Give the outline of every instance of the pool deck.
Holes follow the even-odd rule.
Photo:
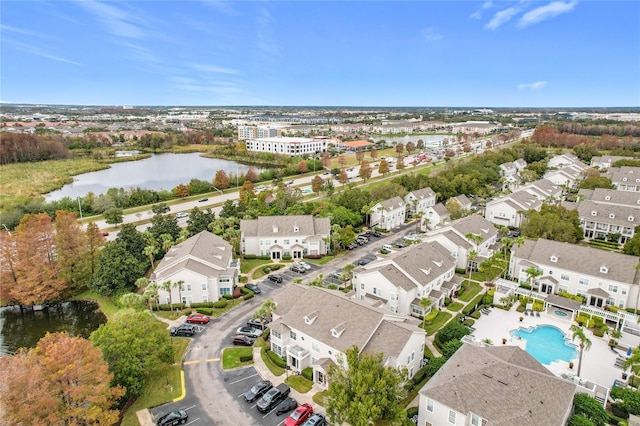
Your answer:
[[[578,340],[571,342],[572,333],[568,330],[573,323],[569,317],[563,318],[554,314],[553,309],[549,312],[541,312],[539,317],[532,316],[517,312],[514,307],[509,311],[492,307],[489,314],[484,314],[475,322],[474,327],[473,337],[478,340],[490,339],[493,345],[501,345],[503,337],[507,339],[506,345],[518,346],[525,350],[526,341],[516,337],[511,338],[510,331],[523,327],[533,327],[543,324],[552,325],[562,330],[568,338],[570,343],[579,344]],[[616,358],[620,356],[625,357],[627,352],[619,349],[614,351],[608,346],[609,336],[597,337],[590,331],[585,329],[585,333],[592,343],[591,348],[583,352],[583,364],[581,369],[580,378],[608,388],[612,387],[615,380],[622,380],[623,370],[615,366]],[[575,376],[578,369],[578,361],[576,357],[573,369],[569,369],[569,363],[564,361],[557,361],[545,366],[557,376]],[[640,343],[640,337],[625,333],[618,341],[623,347],[637,347]],[[522,315],[523,321],[518,320]]]

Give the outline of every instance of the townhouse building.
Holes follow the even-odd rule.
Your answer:
[[[577,389],[576,385],[555,376],[541,364],[521,348],[514,346],[487,346],[464,343],[425,385],[419,392],[419,401],[418,424],[429,426],[451,425],[456,426],[482,426],[486,425],[511,426],[565,425],[573,411],[573,399]]]
[[[460,287],[455,275],[456,260],[446,248],[437,242],[427,242],[412,246],[408,251],[393,254],[388,257],[357,268],[353,272],[353,281],[357,299],[392,312],[406,315],[423,316],[429,313],[433,307],[438,308],[444,306],[445,297],[451,298]],[[420,303],[422,298],[428,298],[432,304],[424,309]]]
[[[421,229],[424,233],[429,229],[434,229],[442,225],[446,224],[449,220],[450,214],[446,207],[443,203],[438,203],[432,206],[428,206],[425,211],[425,214],[421,223]]]
[[[274,321],[269,324],[271,330],[270,337],[271,350],[285,359],[288,367],[297,372],[309,367],[313,369],[313,382],[326,389],[329,385],[328,372],[332,365],[346,364],[346,351],[354,346],[358,347],[360,353],[383,353],[383,365],[405,369],[409,378],[419,369],[423,357],[425,334],[417,319],[376,308],[357,300],[349,298],[341,293],[310,286],[293,286],[288,287],[273,298],[276,308],[273,313]]]
[[[421,240],[428,242],[436,241],[446,248],[449,253],[456,259],[456,268],[477,270],[480,263],[489,258],[495,253],[498,233],[498,231],[494,225],[483,217],[477,214],[473,214],[457,220],[443,227],[430,231]],[[469,255],[473,250],[476,254],[476,258],[472,259]]]
[[[603,156],[593,156],[590,163],[591,167],[597,168],[602,171],[606,171],[608,169],[616,162],[623,159],[627,159],[630,157],[618,156],[612,156],[607,155]]]
[[[398,196],[382,201],[372,207],[370,217],[370,227],[378,227],[388,231],[404,224],[406,216],[406,203]]]
[[[254,220],[241,220],[240,228],[241,234],[241,253],[259,256],[268,255],[272,260],[281,259],[285,256],[289,256],[293,259],[301,259],[306,256],[323,256],[327,254],[331,228],[329,218],[315,218],[310,215],[286,215],[282,216],[261,216]]]
[[[309,155],[313,155],[321,153],[327,150],[329,141],[328,137],[315,137],[311,138],[297,137],[267,137],[263,138],[257,138],[247,139],[245,143],[247,151],[260,152],[267,152],[277,154],[293,156]]]
[[[405,195],[404,200],[407,207],[407,212],[410,216],[414,216],[418,213],[426,214],[427,208],[435,205],[437,197],[435,192],[429,187],[425,187],[414,191],[412,191]]]
[[[640,167],[623,166],[618,168],[613,167],[609,169],[607,173],[603,175],[610,178],[614,188],[620,191],[627,191],[636,192],[640,191]]]
[[[225,294],[232,294],[234,288],[237,284],[240,271],[239,261],[233,257],[233,247],[223,239],[207,231],[203,231],[172,247],[171,247],[150,276],[150,282],[158,285],[158,298],[161,303],[177,303],[182,302],[188,306],[192,303],[198,302],[216,302]]]
[[[542,203],[536,196],[525,190],[520,190],[511,194],[491,200],[486,204],[484,217],[490,222],[499,226],[514,227],[520,227],[527,211],[532,210],[540,211]]]
[[[588,239],[606,239],[610,241],[615,241],[623,244],[629,239],[633,237],[635,227],[640,224],[640,206],[628,206],[611,204],[599,203],[589,200],[585,200],[578,203],[577,208],[584,237]]]
[[[553,241],[541,238],[535,241],[529,240],[513,250],[509,266],[509,276],[521,283],[529,283],[534,290],[548,294],[563,292],[581,296],[586,300],[585,304],[601,308],[609,305],[621,308],[633,307],[637,309],[639,280],[636,268],[638,257],[574,244]],[[536,278],[530,272],[535,272]]]

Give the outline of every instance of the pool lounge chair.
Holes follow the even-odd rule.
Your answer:
[[[535,314],[536,317],[540,317],[540,315],[541,317],[540,312],[536,311]]]
[[[528,310],[525,310],[524,313],[525,316],[528,316],[529,315]]]

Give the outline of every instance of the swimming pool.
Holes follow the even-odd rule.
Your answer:
[[[521,338],[527,341],[525,350],[532,356],[541,363],[547,365],[554,361],[560,360],[568,362],[578,357],[578,353],[577,346],[570,343],[562,331],[556,327],[549,325],[541,325],[531,328],[520,328],[510,332],[511,338]]]

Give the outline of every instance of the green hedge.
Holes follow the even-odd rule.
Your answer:
[[[196,303],[191,303],[191,308],[196,308],[194,309],[201,308],[213,308],[213,302],[200,302]]]
[[[161,311],[169,311],[174,310],[176,309],[181,310],[185,309],[185,304],[181,303],[175,303],[171,305],[169,304],[160,304],[157,308]],[[155,306],[154,309],[156,309]]]
[[[228,302],[226,299],[221,299],[213,304],[213,307],[219,309],[224,308],[227,306]]]
[[[306,378],[307,380],[312,381],[313,381],[313,370],[311,367],[307,367],[301,371],[302,376]]]
[[[253,354],[249,354],[251,355],[240,356],[239,359],[239,361],[242,363],[252,361],[253,359]]]
[[[241,283],[247,283],[248,281],[248,277],[244,275],[241,275],[238,280],[240,284]]]
[[[195,311],[201,314],[208,315],[212,315],[213,313],[213,308],[199,308]]]
[[[244,287],[239,287],[240,289],[240,291],[243,295],[252,294],[254,293],[249,289],[243,286]]]
[[[254,295],[252,291],[251,293],[247,294],[246,293],[243,297],[243,300],[248,300],[254,297]]]
[[[415,374],[411,380],[414,384],[414,385],[418,385],[427,375],[427,369],[428,365],[426,365],[418,370]]]
[[[270,256],[268,255],[262,255],[258,257],[258,259],[263,260],[271,260]]]
[[[244,257],[244,259],[249,260],[253,260],[257,258],[257,256],[253,254],[245,254]]]
[[[286,368],[286,361],[282,359],[279,355],[274,352],[270,350],[267,350],[267,354],[269,358],[273,361],[275,365],[281,368]]]
[[[407,417],[410,419],[414,416],[419,414],[419,407],[411,407],[407,409]]]
[[[229,300],[233,300],[233,295],[231,294],[224,294],[223,297],[224,299]]]
[[[269,327],[268,329],[267,327],[264,331],[262,336],[265,341],[269,339],[270,331]]]
[[[289,254],[285,254],[282,256],[282,260],[287,261],[292,259],[292,256]]]

